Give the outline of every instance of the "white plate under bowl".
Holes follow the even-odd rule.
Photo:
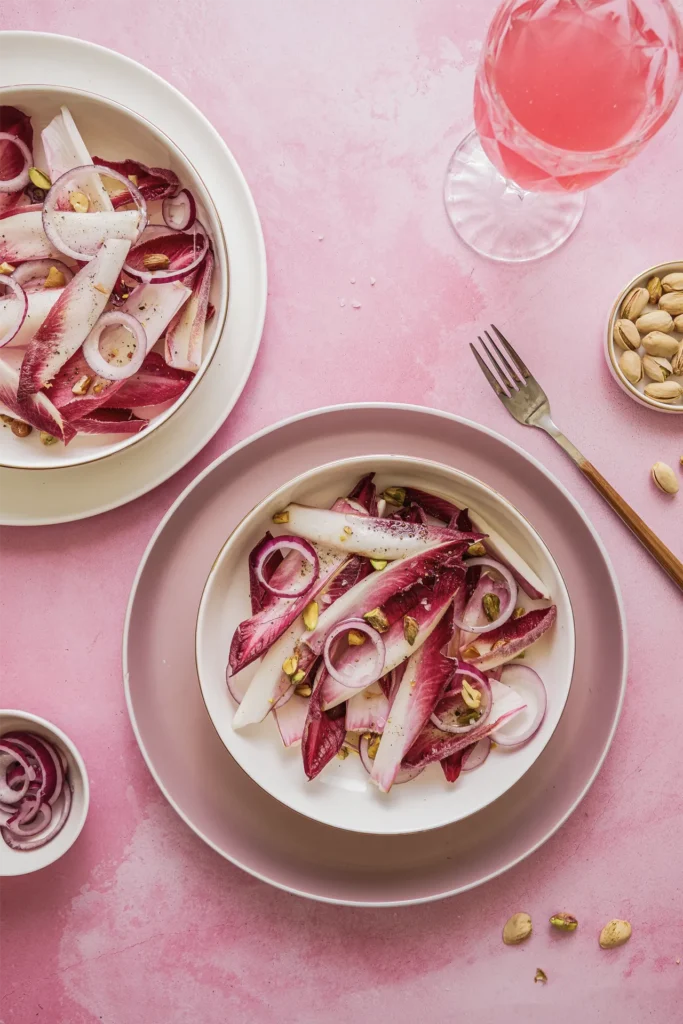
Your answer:
[[[175,172],[183,186],[190,189],[197,203],[197,216],[209,233],[216,259],[210,298],[217,312],[207,326],[201,365],[190,385],[177,401],[157,410],[144,432],[132,435],[78,435],[66,446],[60,443],[47,447],[40,442],[38,431],[34,430],[28,438],[16,438],[9,429],[0,430],[0,465],[11,468],[52,469],[78,465],[99,460],[139,443],[164,422],[183,404],[197,386],[214,355],[226,319],[228,296],[228,257],[225,240],[216,208],[197,170],[172,139],[134,111],[110,99],[84,91],[52,86],[24,86],[17,88],[0,89],[0,103],[15,106],[30,116],[34,134],[33,160],[37,167],[47,169],[41,137],[42,130],[59,112],[62,106],[68,107],[91,155],[115,161],[132,158],[152,167],[166,167]],[[18,369],[25,350],[13,348],[11,343],[2,349],[0,357]],[[161,203],[148,203],[150,221],[163,224],[160,213]]]
[[[575,641],[573,615],[566,587],[552,555],[530,524],[503,496],[473,477],[443,465],[414,458],[378,455],[347,459],[316,468],[281,486],[251,511],[228,538],[209,575],[199,607],[196,636],[197,669],[205,705],[220,738],[243,770],[266,791],[289,807],[324,824],[352,831],[377,834],[403,834],[441,827],[472,815],[497,799],[522,777],[545,748],[559,721],[569,693],[574,663]],[[235,705],[226,688],[225,675],[231,639],[238,622],[250,615],[247,556],[271,524],[271,515],[293,501],[327,508],[338,497],[349,492],[360,476],[374,470],[379,490],[391,485],[413,486],[436,493],[479,512],[523,556],[544,582],[558,610],[556,626],[526,653],[525,663],[540,673],[548,690],[548,710],[540,730],[528,744],[515,751],[496,748],[481,768],[462,775],[455,785],[447,783],[438,764],[430,766],[412,782],[394,787],[388,795],[378,792],[356,756],[330,762],[316,779],[308,782],[303,770],[300,747],[284,749],[274,717],[236,732],[232,727]],[[519,598],[527,609],[542,605],[523,596]],[[254,664],[243,670],[247,679],[256,670]]]
[[[256,209],[244,176],[231,153],[212,125],[182,94],[154,73],[122,55],[91,43],[49,33],[0,32],[0,88],[18,89],[35,82],[64,89],[94,92],[134,110],[176,143],[197,170],[213,200],[230,252],[230,297],[226,321],[214,356],[194,390],[167,420],[130,447],[86,465],[55,469],[48,473],[0,467],[0,523],[7,525],[41,525],[77,520],[118,507],[154,489],[188,463],[214,435],[233,408],[249,377],[259,347],[265,313],[267,282],[264,242]]]

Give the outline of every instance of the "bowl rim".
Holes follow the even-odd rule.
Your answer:
[[[148,437],[159,427],[170,419],[199,384],[214,358],[227,322],[230,293],[230,255],[221,219],[209,190],[194,163],[166,132],[141,114],[119,101],[90,90],[68,86],[34,83],[29,82],[0,87],[0,100],[14,93],[26,90],[40,90],[48,93],[69,94],[97,101],[111,107],[116,108],[140,123],[144,129],[157,136],[170,151],[177,154],[192,172],[202,191],[202,202],[210,213],[217,230],[211,233],[210,239],[213,243],[217,266],[225,281],[225,292],[221,306],[215,317],[216,325],[213,340],[193,379],[180,397],[167,409],[155,417],[148,428],[121,441],[113,442],[106,451],[38,465],[27,465],[23,463],[5,461],[6,456],[0,455],[0,468],[16,469],[32,472],[40,472],[71,468],[95,463],[122,452]]]
[[[641,286],[644,279],[677,271],[683,271],[683,259],[667,261],[651,267],[634,276],[617,297],[613,305],[608,319],[605,346],[605,356],[612,375],[625,393],[645,407],[669,414],[683,413],[683,405],[673,406],[656,399],[651,398],[638,390],[632,383],[625,378],[619,367],[613,336],[614,324],[618,318],[617,312],[626,296],[633,288]]]
[[[24,720],[29,725],[38,725],[54,736],[61,745],[66,748],[73,759],[80,777],[82,790],[82,805],[74,834],[66,848],[45,863],[31,866],[28,862],[34,859],[29,855],[34,851],[27,851],[27,870],[6,875],[0,869],[0,877],[6,878],[13,877],[18,877],[41,870],[55,863],[71,849],[80,835],[85,824],[89,810],[90,802],[90,785],[87,769],[83,758],[75,743],[58,726],[46,719],[33,713],[18,709],[0,708],[0,722],[6,717],[10,716]],[[47,843],[41,850],[50,849]]]
[[[256,784],[264,788],[247,770],[237,758],[225,741],[210,711],[205,697],[200,670],[199,639],[200,625],[208,599],[207,593],[214,580],[227,548],[233,543],[236,533],[280,492],[304,483],[311,477],[326,470],[354,465],[359,461],[386,460],[407,461],[428,469],[438,469],[482,488],[503,504],[525,525],[552,565],[560,581],[569,612],[570,642],[571,653],[568,685],[557,720],[534,760],[522,774],[529,770],[551,741],[565,712],[574,676],[576,661],[576,628],[572,601],[563,573],[543,538],[522,512],[498,490],[478,477],[435,460],[393,453],[351,456],[315,466],[283,483],[271,491],[247,512],[232,529],[214,559],[204,583],[198,605],[195,627],[194,655],[196,676],[201,698],[212,726],[221,742],[242,772]],[[503,799],[511,786],[507,786],[503,791],[461,817],[418,828],[372,831],[331,824],[283,800],[270,790],[265,790],[271,797],[291,810],[328,827],[363,835],[378,835],[383,836],[421,834],[465,820],[499,799]]]

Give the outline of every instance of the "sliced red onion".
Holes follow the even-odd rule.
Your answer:
[[[204,260],[209,248],[209,240],[207,232],[200,221],[196,219],[193,225],[193,234],[201,236],[201,245],[190,262],[174,269],[170,268],[166,270],[160,269],[151,271],[143,267],[136,267],[129,261],[135,252],[132,248],[128,255],[128,260],[124,265],[124,271],[133,277],[145,283],[168,283],[182,279],[190,275]],[[141,244],[138,239],[138,249]],[[163,237],[160,231],[158,236]]]
[[[17,836],[5,825],[0,829],[3,839],[10,848],[25,851],[40,848],[50,841],[60,832],[68,817],[72,801],[72,794],[69,784],[65,781],[62,791],[62,800],[51,808],[51,819],[48,826],[42,831],[32,836]]]
[[[24,288],[26,292],[41,290],[52,267],[62,273],[65,279],[65,286],[73,278],[74,273],[66,264],[56,259],[37,259],[27,261],[18,266],[12,275],[13,280]]]
[[[360,756],[361,762],[366,771],[371,775],[373,770],[374,760],[369,755],[369,745],[370,741],[366,734],[362,734],[360,738],[358,749]],[[394,780],[393,785],[399,785],[410,781],[418,776],[424,771],[424,767],[402,767]],[[346,745],[351,745],[348,740],[345,740]]]
[[[28,309],[28,298],[24,289],[14,278],[14,276],[0,275],[0,285],[4,285],[14,293],[16,300],[16,312],[15,319],[0,337],[0,347],[2,347],[11,341],[19,331],[26,317]]]
[[[454,624],[459,628],[468,632],[480,634],[488,633],[504,624],[511,616],[516,605],[518,589],[513,575],[502,563],[486,557],[476,557],[466,561],[467,568],[479,566],[484,566],[495,569],[501,576],[508,589],[508,600],[497,619],[484,625],[476,625],[470,624],[464,619],[454,618]]]
[[[36,836],[37,834],[42,832],[49,826],[52,816],[52,808],[47,802],[39,803],[38,812],[35,816],[27,821],[22,821],[19,813],[6,822],[5,829],[9,830],[12,834],[20,838]]]
[[[338,623],[331,629],[325,640],[323,651],[323,657],[329,675],[337,682],[351,689],[362,689],[382,676],[385,659],[385,645],[381,635],[362,618],[349,618]],[[344,658],[344,671],[338,670],[331,660],[331,646],[340,635],[348,633],[351,629],[366,635],[373,646],[376,655],[361,676],[354,676],[354,672],[358,663],[348,656]],[[358,651],[364,650],[364,645],[359,645]]]
[[[0,142],[11,143],[17,147],[25,161],[23,169],[13,179],[0,179],[0,193],[12,193],[22,191],[29,182],[29,170],[32,160],[31,150],[22,140],[15,135],[7,132],[0,132]]]
[[[295,536],[282,536],[266,539],[261,546],[255,558],[254,570],[259,581],[266,590],[278,597],[300,597],[306,594],[315,584],[319,576],[320,568],[318,556],[314,547],[307,541]],[[271,580],[267,578],[264,571],[267,561],[277,551],[286,552],[295,551],[314,568],[311,577],[306,577],[300,589],[281,590],[273,586]]]
[[[42,217],[44,231],[52,245],[65,255],[80,262],[89,261],[95,256],[96,252],[79,251],[71,248],[64,243],[55,227],[54,218],[62,190],[72,182],[81,173],[104,175],[115,179],[123,183],[137,206],[140,216],[137,236],[132,244],[136,244],[147,224],[147,204],[141,193],[126,176],[106,166],[89,164],[73,168],[64,173],[51,187],[45,198]]]
[[[511,689],[526,705],[525,710],[491,733],[493,741],[501,746],[517,746],[526,742],[537,732],[545,717],[547,706],[547,692],[544,684],[539,675],[530,667],[517,664],[509,664],[504,667],[500,682]]]
[[[40,771],[38,779],[41,784],[39,790],[41,797],[52,805],[60,794],[64,780],[64,772],[60,758],[56,750],[48,740],[27,732],[11,732],[3,735],[3,742],[20,750],[28,758],[33,758]]]
[[[490,683],[483,673],[464,662],[459,662],[449,690],[442,697],[435,710],[430,717],[431,722],[440,730],[453,734],[467,734],[484,725],[491,711],[493,701]],[[453,710],[457,704],[463,703],[462,698],[462,682],[456,686],[457,680],[467,679],[482,693],[482,713],[479,718],[463,725],[448,721],[445,716]],[[437,710],[441,705],[450,703],[453,707],[447,707],[437,715]]]
[[[135,374],[141,367],[147,352],[147,336],[143,325],[132,315],[121,310],[115,310],[101,316],[83,344],[83,356],[92,370],[101,377],[114,381],[121,381]],[[104,329],[115,326],[126,328],[132,334],[135,341],[135,351],[125,365],[116,365],[108,361],[100,352],[100,339]]]
[[[162,205],[162,214],[166,225],[174,230],[184,231],[192,227],[196,219],[196,203],[192,194],[187,188],[183,188],[174,196],[169,196],[164,199]]]
[[[486,736],[477,742],[463,755],[461,769],[464,772],[471,771],[482,765],[486,760],[490,752],[491,746],[491,740],[490,736]]]
[[[0,800],[3,805],[16,808],[27,793],[29,784],[35,777],[35,771],[21,752],[0,742]],[[23,778],[20,782],[15,776],[11,787],[7,778],[9,770],[15,763],[19,764],[23,772]]]

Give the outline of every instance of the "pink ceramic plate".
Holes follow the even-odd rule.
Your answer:
[[[124,674],[130,716],[144,757],[169,802],[201,838],[232,862],[273,885],[316,899],[362,905],[392,905],[436,899],[471,888],[510,868],[547,840],[577,806],[597,774],[611,742],[623,698],[626,670],[625,622],[618,587],[601,542],[572,498],[542,466],[520,449],[485,428],[453,416],[409,406],[365,405],[340,407],[306,414],[267,430],[227,453],[199,476],[171,508],[157,530],[142,561],[130,599],[124,641]],[[554,556],[566,583],[575,615],[576,639],[575,673],[565,711],[550,744],[523,778],[500,799],[466,820],[429,833],[400,836],[360,835],[334,829],[303,817],[269,796],[240,769],[216,735],[202,700],[195,667],[194,634],[197,611],[205,580],[226,536],[263,495],[319,463],[378,452],[426,457],[475,475],[506,496],[532,523]],[[595,691],[599,682],[600,712],[595,714]]]

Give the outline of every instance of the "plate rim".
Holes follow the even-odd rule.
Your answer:
[[[233,401],[222,405],[220,415],[192,446],[184,449],[180,460],[148,477],[134,490],[99,503],[94,495],[88,508],[59,514],[6,515],[0,512],[0,525],[28,527],[60,524],[89,518],[126,505],[160,486],[182,469],[209,443],[223,425],[242,395],[251,375],[261,344],[267,308],[268,276],[264,234],[255,201],[244,173],[224,139],[203,112],[173,84],[139,62],[112,48],[64,34],[19,30],[0,30],[0,44],[33,45],[38,38],[47,46],[71,46],[93,53],[101,59],[125,65],[123,72],[151,80],[197,121],[220,149],[240,186],[242,206],[250,227],[254,258],[259,268],[259,277],[253,281],[253,340],[247,353],[244,370],[238,379]],[[108,456],[110,472],[126,476],[126,460],[155,443],[161,455],[178,447],[166,442],[170,430],[181,421],[183,413],[192,405],[191,398],[202,392],[202,388],[197,387],[188,401],[179,407],[170,418],[138,444]],[[75,466],[56,467],[50,473],[49,482],[58,482],[60,470],[66,474],[82,474],[95,473],[107,459]],[[211,364],[204,375],[204,380],[215,374],[220,367],[221,347],[224,343],[225,329],[218,342]],[[78,480],[62,478],[62,486],[94,489],[81,475]],[[1,471],[9,488],[12,476],[32,471],[4,467]],[[17,85],[5,74],[0,74],[0,85],[5,88]],[[141,113],[163,133],[168,134],[167,128]],[[107,98],[110,90],[107,85],[99,94]],[[72,83],[72,78],[67,74],[64,81]],[[71,88],[84,88],[80,85],[67,84]],[[226,325],[230,317],[229,308]]]
[[[579,503],[560,480],[532,454],[487,426],[449,412],[409,403],[391,402],[361,402],[330,405],[296,414],[264,428],[234,445],[207,466],[192,480],[171,505],[158,524],[143,553],[134,578],[126,609],[122,639],[122,666],[125,700],[132,729],[144,761],[163,796],[185,824],[204,842],[223,858],[253,877],[283,891],[317,902],[343,906],[392,908],[430,903],[469,891],[500,876],[526,859],[543,846],[564,824],[575,811],[592,787],[611,748],[623,709],[628,671],[628,630],[623,596],[614,567],[602,539]],[[621,650],[623,661],[618,699],[614,719],[603,750],[589,778],[570,807],[553,826],[532,846],[522,854],[483,878],[446,892],[402,900],[388,900],[380,901],[336,898],[304,891],[271,878],[228,854],[193,824],[163,784],[147,752],[136,720],[130,689],[130,676],[128,666],[128,641],[133,607],[141,579],[156,543],[168,523],[193,490],[217,467],[250,444],[293,423],[317,416],[362,409],[375,410],[385,408],[432,417],[458,423],[482,432],[525,458],[549,480],[570,503],[586,526],[600,552],[613,588],[621,625]]]
[[[563,574],[548,546],[536,528],[508,497],[478,477],[435,460],[414,456],[375,453],[359,456],[350,456],[324,463],[306,470],[276,487],[257,503],[231,530],[213,562],[202,589],[194,629],[194,657],[200,694],[211,723],[222,744],[242,771],[273,798],[290,809],[320,824],[362,836],[403,836],[427,833],[465,821],[505,795],[512,786],[517,784],[538,759],[551,741],[561,722],[570,694],[576,662],[576,633],[574,612],[571,597]],[[214,581],[227,548],[237,532],[273,499],[278,492],[308,481],[315,473],[334,468],[342,468],[359,460],[368,461],[383,459],[412,461],[421,468],[445,471],[483,488],[511,510],[515,516],[522,520],[556,572],[569,610],[571,641],[571,657],[569,682],[556,723],[536,757],[520,776],[500,793],[492,797],[475,809],[460,817],[421,827],[383,829],[355,829],[343,824],[333,824],[295,806],[258,782],[229,747],[210,711],[200,669],[199,637],[200,621],[210,583]]]

